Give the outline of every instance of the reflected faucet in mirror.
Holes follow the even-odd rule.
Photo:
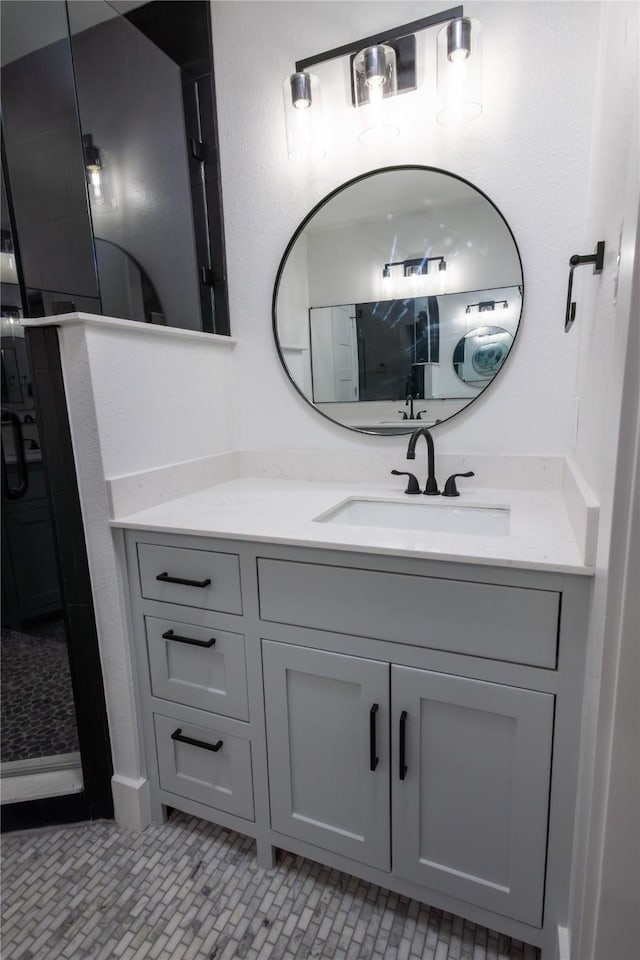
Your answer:
[[[410,460],[415,459],[415,448],[420,436],[424,436],[427,446],[427,479],[424,494],[432,496],[439,495],[440,493],[435,475],[435,454],[433,438],[428,428],[421,426],[410,435],[406,458]]]
[[[410,411],[408,415],[406,411],[397,411],[402,414],[402,419],[411,421],[416,420],[421,420],[421,414],[427,414],[427,409],[419,411],[414,416],[414,408],[413,404],[414,398],[412,394],[408,391],[404,406],[410,406]]]

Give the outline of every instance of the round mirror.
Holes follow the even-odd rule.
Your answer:
[[[504,328],[496,326],[483,326],[476,328],[460,338],[453,352],[453,366],[458,377],[466,384],[477,384],[485,386],[488,380],[492,380],[504,362],[513,342],[513,335]]]
[[[433,167],[403,166],[374,170],[343,185],[318,204],[303,221],[288,245],[278,270],[273,299],[273,325],[278,353],[289,378],[303,398],[326,417],[350,429],[373,434],[409,433],[421,422],[429,426],[447,420],[468,406],[495,380],[513,344],[523,311],[523,276],[519,250],[506,220],[488,197],[464,179]]]

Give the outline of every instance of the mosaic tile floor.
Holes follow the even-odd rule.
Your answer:
[[[290,854],[281,854],[277,868],[268,871],[256,866],[253,841],[203,821],[175,812],[165,826],[152,825],[141,834],[129,833],[106,821],[3,836],[3,959],[8,960],[278,960],[413,960],[537,960],[538,950],[511,939]]]
[[[30,634],[2,628],[0,644],[2,705],[1,710],[2,737],[0,759],[4,762],[71,753],[78,750],[78,744],[73,696],[63,620],[55,619],[30,628]]]

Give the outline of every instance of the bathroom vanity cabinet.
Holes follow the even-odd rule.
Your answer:
[[[154,817],[163,818],[167,807],[182,809],[256,837],[260,861],[269,862],[274,846],[290,850],[547,948],[566,917],[589,579],[582,576],[322,549],[128,530],[125,535],[132,615]]]

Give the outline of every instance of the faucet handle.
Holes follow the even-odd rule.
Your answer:
[[[406,411],[398,411],[398,413],[401,413],[403,421],[407,420],[409,419],[407,414]]]
[[[456,485],[456,477],[471,477],[475,476],[474,471],[467,471],[469,472],[455,474],[451,475],[447,480],[445,484],[444,490],[442,495],[445,497],[456,497],[460,495]]]
[[[409,478],[407,487],[404,492],[407,494],[420,494],[421,492],[416,476],[409,472],[400,471],[393,469],[390,473],[395,476],[406,476]]]
[[[415,418],[417,420],[421,420],[421,414],[425,414],[428,412],[425,408],[425,410],[419,411],[418,412]]]

